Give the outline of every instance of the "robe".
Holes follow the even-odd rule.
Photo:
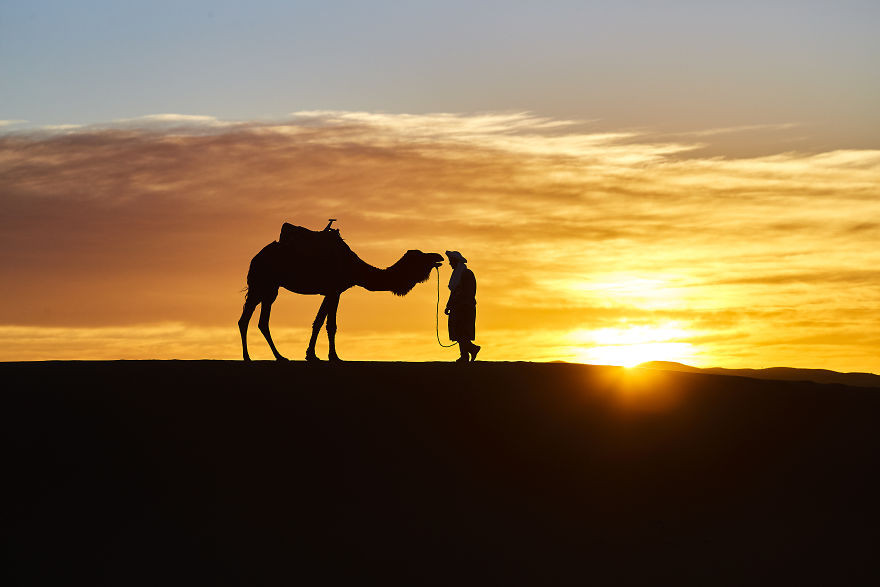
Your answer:
[[[476,281],[474,273],[469,269],[465,269],[457,286],[451,292],[447,306],[450,310],[448,325],[449,340],[457,341],[471,341],[475,339],[476,296]]]

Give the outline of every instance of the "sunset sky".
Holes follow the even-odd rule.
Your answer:
[[[477,276],[480,359],[630,364],[667,359],[698,366],[755,367],[785,366],[880,372],[880,67],[880,3],[872,1],[360,2],[55,2],[6,0],[0,11],[0,360],[181,358],[240,359],[237,326],[249,260],[289,222],[319,230],[333,217],[347,242],[366,262],[387,267],[409,249],[462,251]],[[338,353],[349,360],[454,360],[456,352],[438,347],[434,337],[436,276],[404,298],[354,288],[342,296],[339,312]],[[282,292],[272,311],[273,335],[283,355],[302,360],[319,298]],[[272,358],[254,322],[249,340],[253,359]],[[450,267],[440,270],[442,310]],[[323,334],[317,352],[327,355]]]

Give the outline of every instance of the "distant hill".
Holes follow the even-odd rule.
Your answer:
[[[758,369],[698,368],[676,362],[656,361],[639,364],[637,368],[646,368],[670,371],[715,374],[721,375],[747,377],[751,378],[784,381],[807,381],[821,383],[829,383],[863,387],[880,387],[880,375],[857,372],[844,373],[821,369],[805,369],[781,367]]]

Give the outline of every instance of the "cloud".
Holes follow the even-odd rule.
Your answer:
[[[809,325],[800,327],[842,338],[849,330],[832,327],[876,303],[874,270],[880,259],[873,242],[879,210],[880,151],[846,150],[812,154],[788,152],[749,158],[693,157],[703,143],[653,140],[650,134],[592,132],[589,123],[514,113],[398,115],[356,112],[300,111],[281,121],[224,121],[208,116],[164,114],[77,128],[9,130],[0,134],[0,261],[5,291],[0,323],[22,328],[118,328],[171,323],[228,333],[223,352],[212,356],[237,356],[235,324],[249,258],[277,236],[283,220],[317,229],[336,217],[347,241],[368,263],[389,266],[407,249],[465,251],[479,279],[480,324],[502,358],[574,358],[569,332],[674,320],[689,327],[707,362],[716,357],[732,366],[764,359],[754,342],[779,332],[796,341],[787,308]],[[433,337],[434,287],[426,283],[404,299],[352,291],[341,301],[340,328],[355,335],[395,332],[394,337]],[[316,299],[286,294],[273,309],[273,324],[294,328],[309,325],[318,305]],[[880,370],[872,349],[851,344],[849,362],[836,355],[840,368]],[[811,352],[807,342],[778,351],[776,364],[789,364]],[[735,342],[746,330],[754,335],[742,349]],[[810,363],[831,366],[818,351]]]
[[[667,133],[663,136],[698,137],[712,137],[720,135],[758,131],[778,131],[799,128],[803,125],[799,123],[781,123],[779,124],[743,125],[737,126],[712,128],[678,133]]]
[[[146,123],[157,122],[162,123],[169,122],[190,124],[188,125],[202,124],[214,127],[219,126],[225,126],[232,123],[225,123],[213,116],[166,113],[164,114],[157,114],[149,115],[133,118],[115,120],[114,123]]]

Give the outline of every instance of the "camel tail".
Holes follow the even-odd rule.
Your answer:
[[[243,312],[246,307],[247,307],[247,303],[249,295],[248,287],[247,286],[241,290],[239,291],[245,293],[245,296],[243,304]]]

